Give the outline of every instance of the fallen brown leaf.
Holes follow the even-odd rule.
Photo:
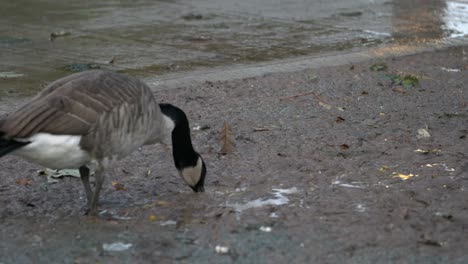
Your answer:
[[[116,189],[114,190],[121,191],[127,191],[127,190],[124,185],[116,181],[112,181],[111,185],[112,183],[112,186]]]
[[[32,180],[28,179],[20,179],[16,180],[16,182],[17,184],[27,186],[32,185],[33,181],[32,183]]]
[[[224,155],[232,153],[234,148],[234,143],[232,139],[232,131],[230,127],[226,121],[225,120],[222,128],[220,132],[221,136],[221,142],[222,146],[220,152],[220,153]]]

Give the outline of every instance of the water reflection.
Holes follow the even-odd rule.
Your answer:
[[[439,0],[415,0],[411,1],[405,0],[394,0],[392,23],[393,27],[393,38],[399,43],[422,43],[431,42],[446,37],[446,33],[443,29],[444,25],[443,16],[443,11],[446,7],[446,2]]]
[[[393,14],[392,18],[393,32],[393,37],[396,42],[400,44],[414,44],[432,42],[436,42],[448,38],[462,37],[468,34],[468,2],[464,1],[424,0],[415,0],[411,1],[403,0],[393,0]]]
[[[449,31],[450,37],[459,37],[468,36],[468,1],[447,1],[446,6],[445,13],[443,17],[443,20],[448,31]]]

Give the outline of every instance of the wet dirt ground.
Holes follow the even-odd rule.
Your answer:
[[[0,263],[452,263],[468,263],[468,206],[467,202],[468,172],[468,94],[468,47],[462,46],[439,51],[287,73],[276,73],[252,78],[204,83],[169,89],[155,87],[155,94],[161,102],[171,102],[186,110],[191,122],[194,144],[209,165],[205,194],[194,194],[179,178],[173,165],[170,150],[163,146],[148,146],[121,161],[108,176],[101,198],[103,214],[99,219],[83,216],[84,192],[79,178],[65,177],[52,185],[36,173],[40,168],[13,156],[3,157],[0,162]],[[231,126],[235,149],[227,155],[221,155],[220,131],[225,121]],[[398,84],[395,75],[418,77],[419,85]],[[1,104],[10,111],[20,102],[2,99]]]

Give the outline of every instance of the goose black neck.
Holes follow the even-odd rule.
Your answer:
[[[173,156],[176,168],[180,170],[186,167],[194,167],[197,163],[199,155],[193,148],[190,133],[189,123],[187,118],[185,114],[182,110],[175,106],[168,104],[160,104],[160,108],[163,114],[168,117],[174,122],[174,126],[171,137],[172,141],[173,149]]]

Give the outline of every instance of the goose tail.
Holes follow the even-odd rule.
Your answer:
[[[0,157],[1,157],[9,153],[30,143],[31,142],[25,142],[17,141],[13,139],[8,139],[4,137],[5,133],[1,131],[0,132]]]

